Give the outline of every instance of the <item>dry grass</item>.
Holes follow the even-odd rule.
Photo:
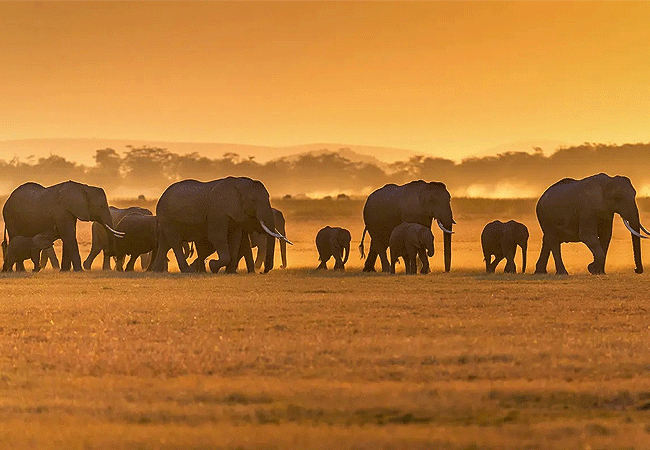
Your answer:
[[[482,225],[496,218],[524,220],[531,230],[530,269],[536,260],[540,235],[534,217],[525,210],[493,215],[458,211],[452,274],[442,274],[442,254],[434,255],[431,276],[360,274],[361,262],[353,251],[347,273],[317,272],[313,236],[325,224],[349,226],[357,243],[363,226],[358,217],[335,214],[320,222],[284,205],[289,237],[297,243],[289,252],[290,269],[259,275],[116,274],[99,272],[62,274],[47,270],[40,274],[0,275],[0,448],[184,448],[262,449],[285,448],[425,449],[520,448],[650,448],[650,322],[647,309],[648,275],[633,275],[629,235],[617,225],[606,276],[586,275],[588,253],[578,245],[566,246],[564,256],[572,277],[484,274],[478,240]],[[88,252],[88,229],[81,225],[79,232],[83,256]]]

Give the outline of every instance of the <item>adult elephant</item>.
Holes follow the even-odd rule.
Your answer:
[[[246,223],[255,222],[257,231],[267,233],[267,247],[264,272],[271,270],[273,266],[275,238],[287,239],[274,231],[275,227],[274,217],[270,204],[269,193],[261,182],[245,177],[228,177],[208,182],[202,182],[195,180],[183,180],[169,186],[161,196],[156,207],[156,215],[158,219],[158,252],[152,267],[154,271],[163,271],[167,252],[170,248],[174,250],[180,272],[189,272],[205,270],[204,261],[214,251],[218,252],[219,260],[211,261],[210,268],[214,272],[227,265],[236,258],[241,244],[243,230]],[[194,241],[196,246],[197,259],[191,268],[184,259],[181,245],[183,241]]]
[[[422,180],[416,180],[403,185],[388,184],[370,194],[364,206],[363,215],[365,227],[359,248],[363,259],[364,255],[363,241],[367,230],[371,238],[370,247],[363,270],[365,272],[373,272],[377,256],[381,258],[382,272],[390,272],[390,265],[386,252],[389,245],[390,235],[395,227],[404,222],[418,223],[430,229],[434,218],[444,233],[443,246],[445,272],[449,272],[451,265],[451,241],[452,227],[455,223],[450,204],[450,195],[444,183],[436,182],[426,182]]]
[[[267,253],[267,242],[266,233],[260,233],[256,231],[253,231],[250,236],[251,249],[257,247],[257,253],[254,264],[255,270],[260,270]],[[272,207],[275,223],[275,228],[281,235],[286,236],[286,222],[282,212]],[[279,240],[282,265],[279,268],[287,268],[287,243],[283,240]]]
[[[527,262],[527,245],[529,237],[529,232],[527,227],[522,223],[512,220],[504,223],[498,220],[496,220],[487,224],[484,228],[481,235],[481,242],[487,273],[494,273],[497,266],[505,257],[506,260],[505,273],[516,273],[515,256],[518,245],[522,250],[522,273],[525,273]]]
[[[111,270],[111,264],[109,233],[107,233],[105,228],[99,222],[93,222],[92,227],[92,242],[90,252],[83,263],[83,268],[90,271],[93,262],[100,252],[103,252],[103,259],[102,270]],[[113,206],[109,206],[109,211],[114,225],[117,229],[117,224],[126,216],[130,214],[138,214],[146,216],[151,216],[154,214],[149,209],[138,207],[118,208]],[[149,265],[151,259],[142,254],[141,260],[142,268],[146,269]],[[123,258],[116,258],[116,269],[121,270],[124,260]]]
[[[76,236],[76,224],[77,220],[98,222],[111,233],[109,241],[111,254],[115,247],[114,236],[122,235],[112,228],[113,224],[104,190],[98,187],[87,185],[72,181],[67,181],[48,187],[32,182],[21,185],[11,193],[3,208],[3,215],[7,232],[10,240],[15,236],[33,237],[41,233],[48,233],[55,229],[54,239],[63,239],[63,249],[61,271],[68,271],[72,265],[75,271],[83,271]]]
[[[568,274],[561,257],[560,244],[567,242],[583,242],[593,254],[594,260],[588,266],[589,273],[600,274],[605,273],[605,261],[612,234],[614,213],[619,214],[631,234],[635,266],[635,271],[638,275],[643,272],[640,239],[646,237],[640,234],[641,230],[648,234],[640,222],[638,208],[635,201],[636,191],[627,177],[619,176],[612,177],[601,173],[579,180],[568,178],[559,181],[548,188],[541,196],[536,207],[537,217],[543,232],[542,246],[535,273],[547,273],[546,269],[550,253],[553,253],[557,274],[562,275]]]

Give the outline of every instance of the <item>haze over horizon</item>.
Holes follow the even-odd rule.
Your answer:
[[[589,142],[625,144],[650,141],[645,108],[650,102],[650,72],[645,65],[650,58],[650,3],[481,2],[335,3],[307,2],[245,2],[40,3],[2,2],[0,6],[0,140],[75,138],[123,139],[153,142],[209,142],[281,147],[327,142],[400,149],[457,160],[515,143],[554,142],[572,145]]]

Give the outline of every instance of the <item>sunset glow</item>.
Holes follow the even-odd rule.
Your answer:
[[[1,2],[0,11],[0,140],[40,138],[84,137],[239,143],[278,146],[322,142],[335,142],[403,148],[457,159],[511,142],[552,140],[571,144],[586,142],[621,143],[650,141],[646,108],[650,101],[650,3],[566,2],[467,3],[245,2],[39,3]]]

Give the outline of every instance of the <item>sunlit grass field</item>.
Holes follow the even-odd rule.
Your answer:
[[[617,221],[605,276],[587,275],[590,253],[578,243],[562,248],[570,277],[531,275],[539,251],[541,234],[533,213],[535,202],[486,204],[490,210],[459,201],[453,204],[456,220],[451,273],[443,274],[441,247],[432,259],[433,273],[425,276],[362,274],[358,252],[354,248],[345,273],[316,271],[315,233],[325,224],[349,227],[356,247],[362,231],[361,201],[300,201],[274,201],[286,213],[288,237],[296,244],[288,250],[289,269],[251,275],[192,275],[166,274],[100,272],[100,257],[91,272],[61,274],[50,269],[37,273],[0,275],[0,448],[79,449],[108,448],[248,449],[315,448],[395,449],[650,448],[650,320],[648,316],[648,274],[634,275],[630,236]],[[482,226],[494,219],[524,221],[531,232],[527,274],[503,275],[503,262],[494,275],[485,275],[479,241]],[[90,248],[89,225],[78,225],[82,259]]]

